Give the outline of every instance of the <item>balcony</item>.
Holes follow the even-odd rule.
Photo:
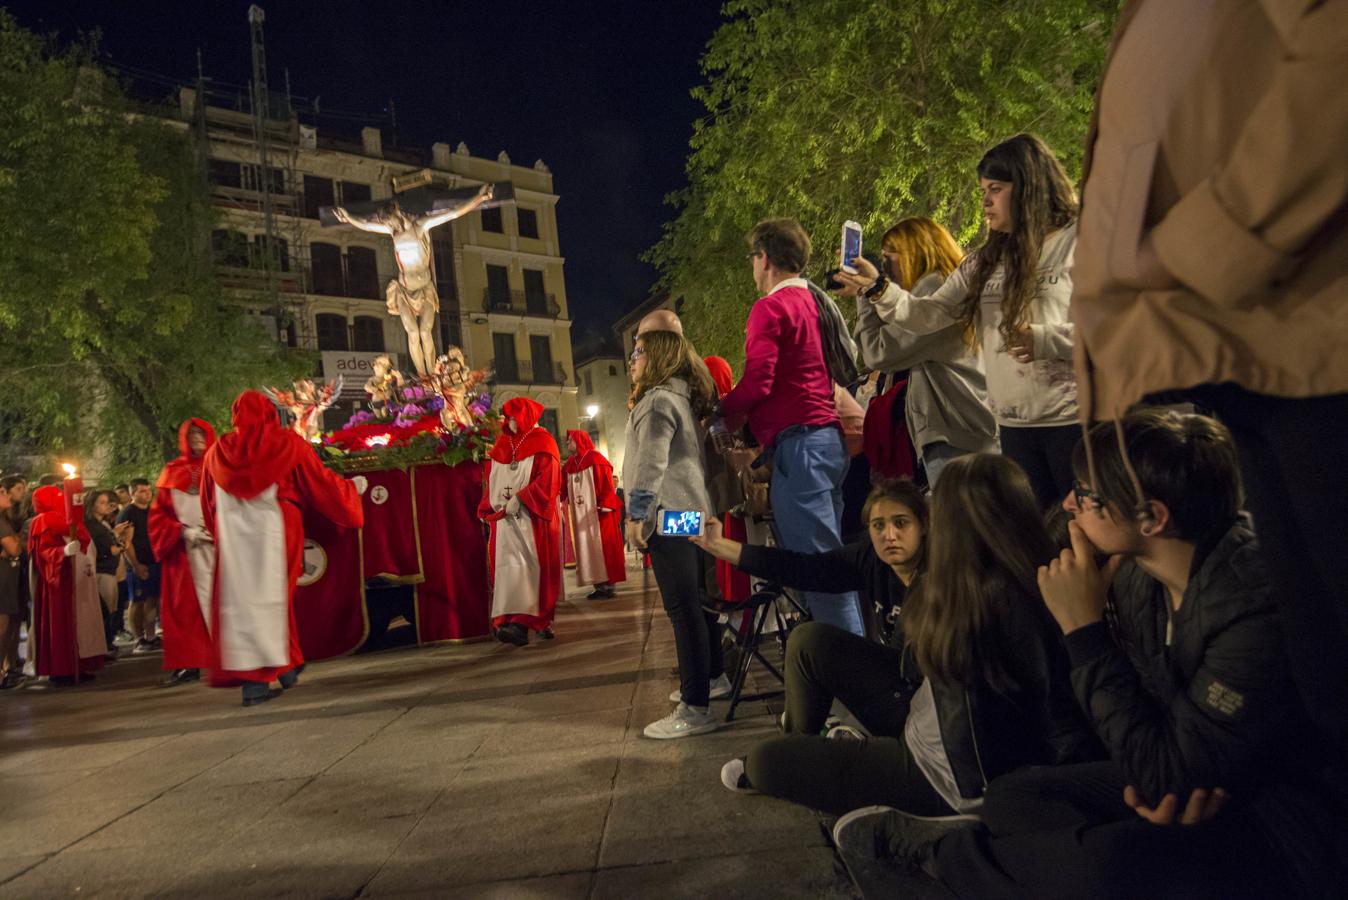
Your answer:
[[[560,307],[553,294],[544,294],[521,291],[503,291],[486,288],[483,294],[484,309],[489,312],[556,318],[560,317]]]
[[[504,384],[535,385],[564,385],[568,382],[565,370],[559,363],[545,364],[537,367],[537,374],[531,361],[518,361],[512,360],[498,361],[494,359],[489,363],[496,382]]]

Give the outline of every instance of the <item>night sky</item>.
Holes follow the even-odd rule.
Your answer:
[[[661,224],[672,216],[662,197],[684,185],[683,167],[693,120],[703,111],[688,93],[701,79],[697,62],[720,21],[719,0],[685,0],[675,3],[544,0],[492,0],[488,2],[356,2],[352,0],[263,0],[269,87],[282,92],[287,69],[294,96],[320,99],[319,128],[357,135],[362,123],[345,116],[361,116],[382,127],[386,147],[392,142],[387,103],[392,99],[397,120],[397,144],[428,149],[432,142],[466,143],[474,155],[493,159],[503,148],[515,164],[530,165],[541,157],[554,173],[561,243],[576,343],[643,299],[657,276],[638,256],[659,238]],[[201,49],[205,74],[218,90],[245,91],[251,68],[247,2],[7,2],[1,1],[24,27],[68,40],[98,28],[105,63],[183,82],[196,78],[196,50]],[[174,88],[147,77],[137,80],[137,91]]]

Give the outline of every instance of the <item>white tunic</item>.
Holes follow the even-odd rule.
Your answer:
[[[216,540],[220,550],[219,597],[220,643],[223,669],[240,671],[289,666],[289,590],[285,524],[275,484],[250,500],[237,499],[216,485],[217,523]]]
[[[506,515],[494,523],[494,568],[492,618],[515,614],[536,616],[540,614],[540,568],[531,515],[522,503],[516,516]],[[529,484],[535,457],[531,456],[515,465],[492,461],[488,489],[490,504],[496,509],[504,508],[508,500]]]
[[[215,547],[208,543],[185,545],[195,592],[208,632],[211,626],[210,606],[216,556]],[[177,518],[184,528],[191,526],[204,529],[204,520],[199,495],[179,490],[171,490],[171,498]]]
[[[577,579],[580,584],[594,584],[609,581],[604,557],[594,476],[594,468],[591,466],[565,476],[568,480],[568,495],[574,527],[574,546],[577,568]]]

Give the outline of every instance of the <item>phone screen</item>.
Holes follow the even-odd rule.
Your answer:
[[[671,537],[682,537],[701,536],[703,528],[703,512],[697,511],[660,510],[659,534]]]
[[[853,221],[848,221],[843,225],[842,238],[841,267],[844,271],[855,274],[855,259],[861,255],[862,247],[862,235],[860,225]]]

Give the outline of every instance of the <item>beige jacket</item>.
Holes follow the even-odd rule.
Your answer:
[[[1088,140],[1081,232],[1075,258],[1073,317],[1076,325],[1075,360],[1082,420],[1116,418],[1147,394],[1209,383],[1234,382],[1252,391],[1289,398],[1348,392],[1348,0],[1192,0],[1127,0],[1120,15]],[[1147,65],[1148,41],[1126,41],[1130,26],[1165,33],[1156,16],[1191,14],[1200,5],[1203,40],[1180,68],[1183,80],[1164,83]],[[1121,106],[1146,116],[1148,92],[1169,96],[1155,139],[1127,147],[1108,145],[1111,114]],[[1136,287],[1137,246],[1150,228],[1160,258],[1179,283],[1169,290]],[[1114,155],[1108,172],[1091,169],[1107,152]],[[1120,83],[1119,72],[1133,72],[1146,84]]]

